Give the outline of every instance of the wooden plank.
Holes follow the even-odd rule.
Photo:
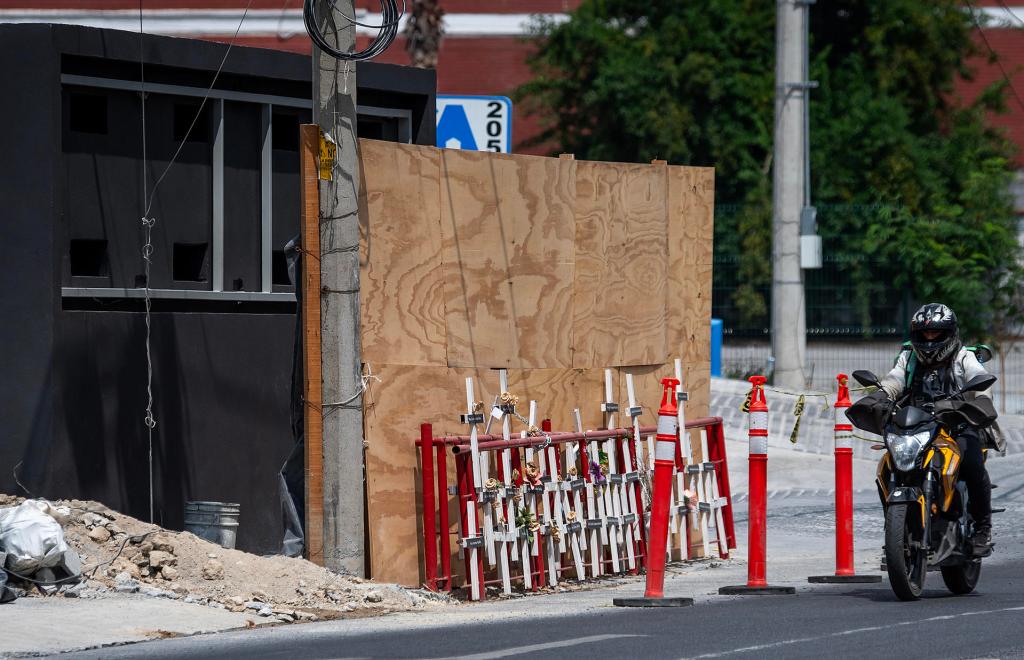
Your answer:
[[[574,293],[573,366],[585,368],[664,363],[666,359],[666,275],[668,260],[666,241],[667,207],[666,168],[657,166],[586,162],[578,162],[576,177],[576,269],[573,287]]]
[[[371,382],[364,396],[365,406],[368,525],[372,578],[412,586],[421,585],[422,549],[417,540],[421,501],[417,476],[417,459],[414,442],[418,425],[425,422],[433,424],[434,436],[465,432],[457,417],[466,405],[465,377],[473,374],[467,370],[461,373],[442,367],[412,366],[381,364],[374,367],[382,382]],[[450,509],[454,528],[458,525],[458,511],[457,507]],[[449,476],[449,483],[455,483],[453,471]],[[454,562],[452,566],[459,567],[462,562]],[[478,392],[476,397],[486,396]]]
[[[679,250],[675,255],[686,264],[711,265],[713,256],[714,174],[714,168],[669,166],[667,170],[668,178],[668,210],[670,221],[670,253],[674,247]]]
[[[445,308],[449,366],[476,366],[522,368],[571,367],[572,293],[574,234],[575,161],[569,160],[450,150],[441,151],[443,185],[441,189]]]
[[[440,223],[440,158],[438,149],[370,140],[360,140],[362,188],[360,192],[362,353],[364,362],[446,366],[446,351]]]
[[[307,559],[323,566],[323,483],[321,341],[320,291],[321,287],[320,264],[318,169],[319,127],[315,125],[302,125],[300,130],[301,142],[300,167],[301,188],[300,199],[301,203],[302,291],[302,309],[304,385],[305,511],[305,547]]]
[[[667,348],[671,357],[682,357],[687,387],[691,398],[687,407],[687,415],[691,418],[707,415],[710,396],[710,320],[711,312],[714,170],[710,168],[666,167],[668,178],[668,198],[669,218],[667,231],[669,263],[667,294],[670,313],[666,323]]]

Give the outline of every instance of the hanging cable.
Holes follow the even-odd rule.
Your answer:
[[[970,0],[964,0],[967,6],[973,22],[990,56],[997,66],[1000,71],[1002,77],[1014,98],[1023,110],[1024,108],[1024,101],[1013,84],[1011,79],[998,54],[989,42],[982,25],[978,18],[978,10]],[[1010,15],[1017,18],[1015,14],[1010,10]]]
[[[144,57],[143,0],[139,0],[139,44],[141,123],[142,168],[143,201],[144,209],[141,221],[144,232],[144,244],[142,250],[144,265],[145,350],[147,371],[146,390],[147,401],[144,422],[147,428],[147,452],[149,499],[149,522],[154,523],[153,429],[156,425],[153,409],[152,375],[153,371],[151,352],[151,309],[150,286],[151,257],[153,252],[152,237],[152,230],[156,218],[148,218],[148,168],[146,124],[146,102]]]
[[[147,150],[145,74],[144,55],[144,22],[143,0],[139,0],[139,49],[141,113],[141,127],[143,203],[143,213],[141,219],[144,237],[142,252],[144,264],[144,298],[146,377],[146,405],[144,421],[147,431],[148,450],[147,454],[149,478],[149,522],[155,523],[154,493],[153,430],[158,425],[153,410],[153,365],[151,348],[152,328],[150,283],[153,250],[152,232],[157,219],[150,214],[158,188],[176,161],[199,119],[236,40],[254,0],[249,0],[203,99],[179,145],[150,190],[148,186],[148,157]]]
[[[315,7],[320,0],[304,0],[303,15],[304,23],[308,34],[317,47],[337,59],[348,61],[366,61],[378,56],[387,50],[396,38],[401,20],[406,12],[406,0],[402,0],[400,11],[397,0],[381,0],[381,21],[378,25],[361,22],[354,16],[349,16],[335,9],[337,0],[326,0],[327,4],[352,26],[378,30],[377,35],[364,50],[352,52],[345,52],[330,44],[324,34],[321,20]]]

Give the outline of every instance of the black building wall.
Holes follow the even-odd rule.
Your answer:
[[[146,403],[145,315],[138,290],[144,282],[142,213],[144,208],[139,91],[105,87],[139,80],[139,38],[136,34],[63,26],[0,26],[0,89],[8,96],[0,106],[0,306],[0,492],[22,493],[13,473],[34,495],[93,499],[145,520],[149,511],[148,440],[144,419]],[[289,107],[287,99],[310,99],[310,58],[291,54],[234,47],[215,89],[282,99],[263,117],[260,104],[245,99],[208,102],[176,161],[152,197],[153,247],[150,287],[161,292],[152,302],[154,500],[157,523],[180,529],[185,500],[226,500],[243,505],[238,547],[256,552],[275,552],[281,539],[276,474],[293,447],[288,411],[296,310],[282,250],[298,227],[298,123],[309,120],[309,109]],[[434,73],[372,63],[359,65],[358,104],[406,113],[405,131],[415,143],[434,144]],[[206,89],[223,55],[223,44],[147,36],[143,41],[147,90],[165,85]],[[160,90],[146,95],[147,189],[152,191],[202,100]],[[272,288],[262,281],[262,127],[272,122]],[[223,290],[211,294],[214,262],[212,197],[216,170],[212,144],[223,125]],[[387,117],[361,117],[361,131],[381,138],[401,136]]]

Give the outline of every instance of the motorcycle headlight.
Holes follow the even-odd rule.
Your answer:
[[[886,441],[897,470],[903,472],[907,472],[914,469],[917,457],[930,440],[931,431],[926,431],[911,435],[901,435],[891,434],[887,436]]]

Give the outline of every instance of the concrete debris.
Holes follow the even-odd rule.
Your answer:
[[[175,551],[175,546],[172,540],[167,536],[163,534],[157,534],[152,537],[152,545],[155,550],[165,552],[173,555]]]
[[[97,543],[104,543],[110,539],[112,535],[109,530],[104,527],[98,526],[89,531],[88,537]]]
[[[87,575],[93,576],[87,584],[67,584],[53,590],[60,596],[79,599],[106,598],[134,593],[135,597],[174,599],[188,604],[252,614],[265,621],[286,623],[333,618],[353,613],[357,615],[434,608],[453,600],[435,601],[402,588],[338,574],[304,560],[280,556],[259,556],[232,549],[225,549],[185,532],[172,532],[121,514],[94,502],[69,501],[53,508],[67,513],[62,530],[70,553],[90,559],[83,563]],[[11,500],[0,493],[0,503]]]
[[[140,588],[140,593],[147,596],[159,598],[165,598],[175,600],[182,598],[174,592],[146,586]]]
[[[221,580],[224,576],[224,567],[222,563],[215,559],[210,559],[204,566],[202,570],[202,578],[206,580]]]
[[[140,587],[140,583],[126,572],[123,572],[116,575],[114,579],[115,586],[115,590],[120,593],[135,593],[139,591]]]
[[[178,561],[173,555],[165,551],[155,549],[149,553],[148,558],[149,566],[152,568],[160,568],[164,566],[173,566]]]

